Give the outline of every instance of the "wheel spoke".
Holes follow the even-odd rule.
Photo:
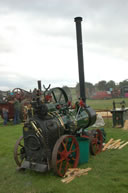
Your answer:
[[[52,92],[53,96],[54,99],[57,104],[57,100],[55,95],[54,92]]]
[[[63,158],[61,159],[56,161],[57,164],[59,164],[59,163],[64,161],[66,159]]]
[[[59,151],[57,153],[61,155],[63,153]]]
[[[79,149],[77,148],[73,149],[75,150],[69,151],[72,153],[77,151]]]
[[[97,139],[95,137],[92,142],[92,144],[96,144],[97,143]]]
[[[77,159],[73,157],[71,159],[75,161]]]
[[[22,154],[21,153],[17,153],[18,156]]]
[[[65,169],[65,173],[67,171],[69,164],[68,160],[66,163]]]
[[[72,139],[72,143],[70,147],[69,152],[70,152],[74,144],[74,141]]]
[[[98,147],[95,143],[95,147],[94,150],[95,148],[95,153],[99,152],[98,151]]]
[[[58,102],[60,102],[62,96],[62,92],[61,92],[59,97]]]
[[[19,143],[19,146],[24,147],[23,145]]]
[[[63,141],[62,144],[64,148],[65,151],[67,151],[66,145]]]

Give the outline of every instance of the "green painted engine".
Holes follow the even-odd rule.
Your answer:
[[[73,106],[72,107],[71,102],[68,101],[68,97],[65,91],[61,88],[55,88],[48,91],[46,96],[38,95],[37,93],[37,98],[31,102],[33,109],[32,107],[33,112],[33,116],[28,118],[24,125],[23,130],[23,137],[16,143],[15,150],[16,153],[18,147],[22,140],[24,144],[23,145],[20,150],[20,157],[15,154],[15,160],[17,164],[21,168],[31,169],[37,171],[43,172],[47,171],[53,167],[57,172],[57,174],[62,175],[63,172],[59,173],[58,169],[56,169],[56,159],[58,159],[56,154],[58,150],[55,146],[58,140],[59,140],[65,136],[66,137],[63,142],[65,145],[67,138],[68,140],[66,147],[67,149],[71,144],[73,140],[73,146],[71,147],[76,149],[78,145],[75,137],[84,137],[87,139],[94,135],[93,134],[92,131],[91,134],[85,129],[95,123],[96,119],[96,114],[94,110],[90,107],[86,107],[82,99]],[[71,159],[71,165],[77,165],[79,161],[79,156],[74,155],[76,158],[75,162]],[[42,103],[42,96],[44,101]]]

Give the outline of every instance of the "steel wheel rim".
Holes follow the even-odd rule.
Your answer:
[[[79,145],[75,137],[70,135],[64,135],[63,137],[62,135],[56,143],[53,150],[52,157],[52,166],[54,170],[55,173],[60,176],[64,176],[64,175],[68,169],[72,167],[73,168],[77,167],[79,160]]]
[[[20,167],[25,157],[24,154],[25,154],[23,140],[23,136],[21,136],[17,141],[14,148],[14,159],[17,165]]]

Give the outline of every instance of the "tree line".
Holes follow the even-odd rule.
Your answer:
[[[99,91],[113,91],[120,90],[122,87],[127,86],[128,86],[128,80],[125,80],[121,82],[118,83],[120,84],[116,84],[115,81],[111,80],[107,82],[108,81],[103,80],[101,81],[100,81],[97,83],[93,85],[93,84],[89,82],[85,82],[86,96],[89,97],[93,95],[95,93]],[[76,91],[79,92],[79,83],[77,83],[76,86]]]

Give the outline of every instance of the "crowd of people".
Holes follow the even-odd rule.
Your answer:
[[[13,99],[15,100],[8,102],[12,104],[13,104],[14,115],[13,118],[13,124],[15,125],[21,123],[21,113],[22,115],[22,120],[26,121],[28,117],[31,117],[32,115],[32,111],[31,104],[27,105],[29,106],[23,106],[22,108],[21,101],[19,99],[15,98]],[[9,116],[9,108],[7,107],[3,107],[1,112],[3,120],[4,120],[3,123],[6,126],[8,124]]]
[[[1,116],[4,120],[3,124],[6,125],[8,124],[8,120],[12,119],[13,117],[13,122],[14,124],[18,124],[22,121],[24,120],[25,121],[30,117],[32,116],[33,112],[32,106],[31,106],[30,102],[31,98],[35,99],[38,96],[40,96],[40,91],[35,88],[32,93],[30,91],[29,95],[28,95],[23,91],[25,90],[20,89],[17,91],[16,89],[16,94],[14,90],[14,92],[10,92],[7,97],[2,97],[2,103],[1,101],[2,106],[0,106],[0,114]],[[21,102],[25,99],[27,99],[29,102],[30,103],[26,105]],[[13,107],[13,108],[10,109],[10,104],[8,103],[11,103]],[[30,92],[31,94],[30,96]]]

